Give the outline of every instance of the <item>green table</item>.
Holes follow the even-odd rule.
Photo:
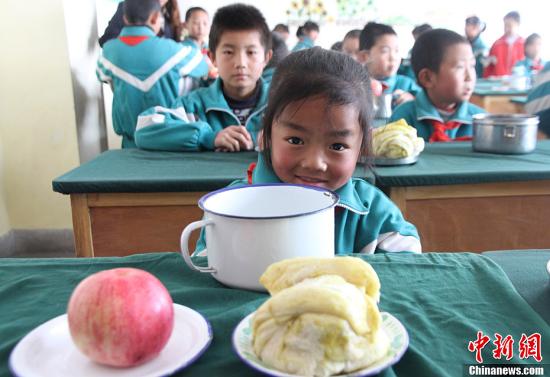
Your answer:
[[[482,355],[487,364],[501,363],[538,364],[531,358],[524,360],[519,358],[518,345],[522,333],[529,335],[538,332],[542,337],[542,355],[544,360],[550,359],[550,327],[516,291],[513,285],[499,266],[490,259],[478,254],[464,253],[431,253],[419,255],[396,255],[386,254],[363,256],[377,271],[382,283],[380,310],[390,312],[404,324],[410,336],[410,346],[400,362],[380,375],[385,377],[396,376],[448,377],[461,376],[464,365],[475,364],[474,354],[467,350],[468,342],[474,340],[478,330],[494,339],[494,333],[514,338],[514,358],[509,361],[492,359],[492,343],[483,348]],[[150,253],[118,258],[40,259],[0,259],[0,300],[2,307],[0,314],[0,375],[6,375],[8,357],[15,344],[32,329],[51,318],[63,314],[70,294],[79,281],[96,271],[124,266],[144,269],[156,275],[167,287],[176,303],[188,306],[203,314],[211,323],[214,336],[211,346],[193,365],[177,374],[181,376],[252,376],[256,374],[239,360],[231,348],[230,337],[233,329],[242,318],[256,309],[268,296],[264,294],[228,288],[221,285],[210,276],[189,270],[178,253]],[[550,293],[545,277],[533,283],[543,288],[546,295],[539,298],[546,306],[550,304]],[[508,256],[519,261],[524,252],[513,252]],[[205,264],[204,258],[197,258],[196,262]],[[523,275],[530,273],[526,268]]]
[[[416,164],[411,166],[380,168],[376,170],[376,185],[382,188],[401,209],[407,219],[417,226],[425,251],[468,251],[479,252],[487,250],[526,249],[541,249],[550,248],[550,234],[547,223],[550,216],[550,140],[539,141],[534,153],[523,155],[504,155],[473,152],[471,142],[440,143],[428,145]]]
[[[509,86],[509,81],[500,79],[498,80],[478,79],[472,96],[470,102],[482,107],[490,113],[514,113],[518,112],[518,107],[510,101],[512,97],[517,96],[527,97],[528,89],[516,89]]]
[[[442,143],[427,145],[417,164],[400,167],[379,167],[375,169],[375,183],[384,190],[419,229],[425,251],[479,251],[505,249],[550,248],[550,235],[545,224],[550,215],[550,141],[540,141],[535,153],[517,156],[473,153],[470,143]],[[89,162],[55,179],[52,186],[55,191],[70,195],[77,256],[120,256],[143,252],[178,250],[181,230],[189,223],[201,218],[202,212],[197,206],[198,199],[207,192],[224,187],[233,180],[245,177],[248,165],[256,160],[256,153],[217,153],[213,152],[191,153],[153,152],[131,149],[106,152]],[[365,166],[359,165],[355,176],[371,178],[371,174]]]

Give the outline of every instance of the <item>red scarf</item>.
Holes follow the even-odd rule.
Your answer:
[[[247,170],[247,180],[248,184],[252,184],[252,180],[253,172],[256,166],[256,163],[254,162],[250,164]]]
[[[119,39],[124,43],[130,46],[134,46],[140,43],[149,38],[149,36],[120,36]]]
[[[472,136],[466,136],[458,137],[453,139],[448,136],[446,132],[448,130],[456,129],[462,125],[462,123],[454,121],[449,121],[445,123],[439,121],[434,119],[428,119],[431,121],[433,130],[428,142],[438,142],[461,141],[467,141],[472,140]]]

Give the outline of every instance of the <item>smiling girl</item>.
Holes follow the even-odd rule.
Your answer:
[[[366,154],[370,136],[371,102],[369,76],[366,70],[352,58],[343,54],[318,48],[313,48],[291,54],[280,62],[273,79],[263,123],[263,128],[260,143],[262,149],[255,167],[249,169],[249,179],[234,182],[232,186],[281,182],[322,187],[335,191],[341,197],[335,211],[335,254],[352,253],[397,252],[421,252],[421,246],[416,228],[404,219],[399,209],[379,190],[364,180],[352,177],[359,157]],[[204,249],[204,243],[201,239],[197,246],[197,251]]]

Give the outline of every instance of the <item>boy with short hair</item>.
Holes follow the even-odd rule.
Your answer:
[[[256,143],[257,132],[260,128],[262,115],[267,102],[268,86],[260,77],[264,68],[271,57],[271,34],[264,18],[260,11],[252,6],[241,4],[233,4],[218,9],[214,17],[209,36],[210,51],[209,56],[219,72],[219,77],[210,87],[198,89],[185,96],[177,98],[169,109],[159,106],[148,109],[140,115],[135,135],[137,145],[144,149],[178,151],[214,150],[228,152],[233,152],[253,149]]]
[[[524,59],[524,39],[519,34],[520,16],[518,12],[512,11],[505,15],[503,19],[504,25],[504,35],[494,42],[489,52],[488,61],[490,62],[486,67],[484,71],[483,77],[510,75],[513,67],[517,61]]]
[[[297,44],[293,48],[290,52],[294,52],[309,48],[315,47],[315,42],[319,34],[320,30],[318,24],[312,21],[306,21],[303,25],[299,27],[297,32],[297,36],[299,40]]]
[[[464,37],[452,31],[444,29],[433,29],[422,34],[414,44],[410,60],[418,82],[423,89],[416,97],[414,101],[404,103],[395,109],[389,121],[395,121],[403,118],[412,126],[416,128],[419,136],[430,142],[462,140],[470,140],[472,135],[472,115],[486,112],[468,101],[474,89],[476,80],[475,65],[475,59],[470,45]]]
[[[201,67],[202,55],[197,49],[183,46],[175,41],[156,36],[162,24],[162,18],[159,0],[125,0],[123,7],[126,24],[118,38],[106,42],[99,60],[96,72],[100,81],[111,84],[113,91],[113,124],[115,132],[122,136],[122,148],[135,148],[134,134],[137,117],[144,110],[154,105],[167,106],[180,94],[183,76],[200,77],[207,72]]]

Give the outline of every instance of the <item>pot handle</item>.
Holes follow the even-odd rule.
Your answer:
[[[504,134],[503,132],[504,137],[509,138],[515,138],[516,134],[516,127],[512,126],[506,126],[504,129]]]
[[[213,220],[209,219],[204,219],[202,220],[196,221],[189,224],[185,227],[181,235],[180,243],[182,256],[187,265],[193,270],[206,273],[215,273],[216,269],[212,267],[201,267],[194,265],[189,254],[189,239],[191,232],[205,226],[212,225],[214,224]]]

